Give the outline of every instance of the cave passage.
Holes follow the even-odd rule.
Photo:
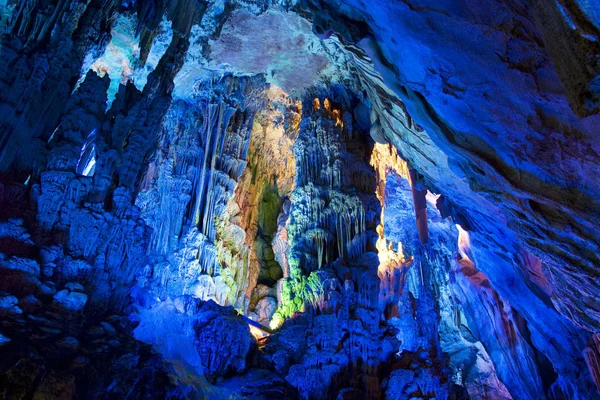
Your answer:
[[[600,123],[600,22],[592,0],[539,2],[486,0],[380,2],[291,0],[130,0],[0,0],[0,399],[516,399],[600,399],[599,273]]]

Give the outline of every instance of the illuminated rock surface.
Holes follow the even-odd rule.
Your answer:
[[[600,380],[600,234],[600,16],[595,1],[452,1],[262,0],[78,1],[0,0],[0,367],[0,399],[78,398],[418,399],[598,399]]]

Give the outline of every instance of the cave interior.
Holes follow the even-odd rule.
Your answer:
[[[600,399],[600,5],[597,0],[401,0],[0,0],[0,399],[386,399],[543,400]]]

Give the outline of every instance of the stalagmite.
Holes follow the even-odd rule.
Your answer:
[[[413,199],[415,213],[417,226],[419,234],[419,238],[422,244],[426,244],[428,241],[428,228],[427,215],[426,198],[427,190],[421,189],[418,188],[417,177],[415,170],[409,170]]]

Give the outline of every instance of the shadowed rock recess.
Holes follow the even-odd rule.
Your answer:
[[[600,2],[591,0],[0,0],[0,399],[388,399],[559,400],[600,398]]]

